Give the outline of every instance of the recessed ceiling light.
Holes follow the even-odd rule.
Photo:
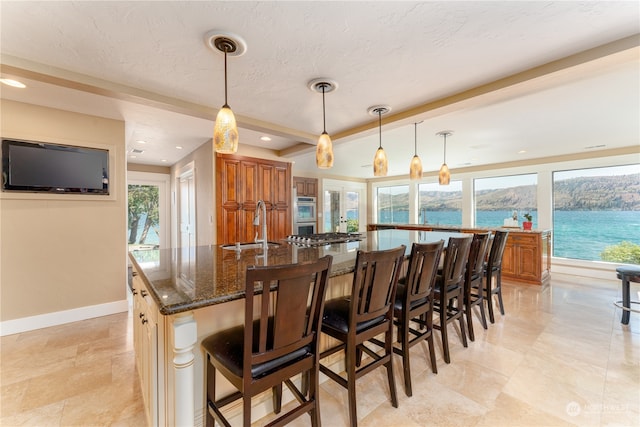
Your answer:
[[[144,153],[144,150],[138,149],[134,149],[130,151],[133,153],[140,154]]]
[[[183,147],[181,146],[176,146],[175,148],[179,150],[183,149]]]
[[[271,141],[271,138],[267,136],[263,136],[259,139],[266,142]]]
[[[518,154],[523,154],[527,152],[526,150],[521,150],[516,153]]]
[[[167,160],[166,159],[162,159],[161,162],[167,162]]]
[[[137,140],[136,142],[140,144],[146,144],[146,141],[142,140]]]
[[[1,80],[0,78],[0,82],[6,85],[18,88],[26,88],[26,85],[16,80],[3,78]]]
[[[583,148],[585,149],[592,149],[603,148],[607,145],[603,144],[599,144],[601,145],[597,145],[587,146]]]
[[[134,159],[138,157],[135,155],[130,155],[130,158],[134,158]]]
[[[372,164],[364,164],[366,165],[361,165],[362,168],[369,168],[373,166]]]

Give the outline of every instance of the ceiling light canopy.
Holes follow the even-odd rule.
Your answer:
[[[417,125],[423,122],[414,123],[414,155],[411,161],[410,166],[410,180],[418,180],[422,178],[423,169],[422,168],[422,164],[421,160],[417,154]]]
[[[228,104],[227,64],[227,55],[240,56],[246,51],[246,44],[240,39],[232,35],[211,31],[205,37],[205,42],[210,48],[215,49],[224,53],[224,81],[225,99],[224,104],[217,114],[213,135],[215,151],[221,153],[237,153],[239,135],[234,114]]]
[[[379,123],[379,147],[376,152],[374,158],[373,162],[374,176],[386,176],[388,171],[388,162],[386,154],[382,147],[381,126],[381,115],[388,113],[391,109],[387,106],[373,106],[368,109],[368,113],[371,115],[377,115]]]
[[[313,91],[322,93],[323,107],[323,131],[318,140],[316,148],[316,164],[318,168],[325,169],[333,167],[334,157],[331,138],[326,131],[326,120],[325,97],[325,93],[331,92],[337,89],[337,83],[328,79],[319,78],[313,80],[308,83],[308,87]]]
[[[447,130],[443,131],[437,133],[436,135],[444,137],[444,160],[439,172],[439,185],[450,185],[450,172],[448,167],[446,163],[446,138],[452,135],[453,131]]]

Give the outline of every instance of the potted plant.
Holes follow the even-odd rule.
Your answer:
[[[523,221],[523,229],[526,230],[531,230],[532,228],[532,215],[528,212],[522,215],[525,219],[525,221]]]

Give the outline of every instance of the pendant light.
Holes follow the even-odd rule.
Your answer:
[[[224,53],[224,85],[225,97],[224,104],[217,114],[213,135],[215,152],[228,154],[237,152],[239,136],[235,116],[228,104],[227,63],[227,55],[240,56],[246,51],[246,44],[240,39],[235,36],[228,34],[222,34],[216,31],[211,31],[205,35],[205,43],[211,48]]]
[[[448,167],[446,163],[446,140],[447,136],[451,136],[454,131],[440,131],[436,135],[444,137],[444,160],[439,172],[439,185],[450,185],[450,172]]]
[[[423,122],[414,123],[414,155],[411,161],[410,166],[410,180],[418,180],[422,178],[423,169],[422,168],[422,163],[417,153],[417,125]]]
[[[316,148],[316,164],[318,168],[324,169],[328,169],[333,166],[334,158],[331,138],[326,131],[325,93],[334,91],[337,87],[337,83],[328,79],[321,78],[313,80],[308,83],[308,87],[313,91],[322,93],[323,107],[323,131],[318,140]]]
[[[376,152],[374,158],[373,162],[374,176],[386,176],[388,171],[388,162],[386,154],[382,147],[381,126],[381,116],[389,112],[391,107],[383,106],[375,106],[368,109],[369,114],[373,115],[376,114],[378,115],[379,123],[379,147]]]

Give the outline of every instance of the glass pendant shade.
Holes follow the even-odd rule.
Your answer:
[[[236,124],[235,116],[229,106],[225,104],[218,112],[214,128],[214,147],[216,152],[228,154],[235,153],[237,152],[238,144],[238,130]]]
[[[386,176],[388,171],[388,162],[386,154],[382,147],[379,147],[376,152],[374,158],[373,162],[374,172],[374,176]]]
[[[320,135],[316,149],[316,163],[318,168],[325,169],[331,168],[333,166],[334,158],[332,147],[332,142],[330,137],[325,131]]]
[[[413,180],[418,180],[422,178],[423,171],[422,167],[422,163],[418,155],[417,154],[413,156],[413,157],[410,164],[410,179]]]
[[[442,185],[449,185],[450,183],[450,172],[448,167],[446,163],[443,163],[440,169],[439,174],[439,184]]]

